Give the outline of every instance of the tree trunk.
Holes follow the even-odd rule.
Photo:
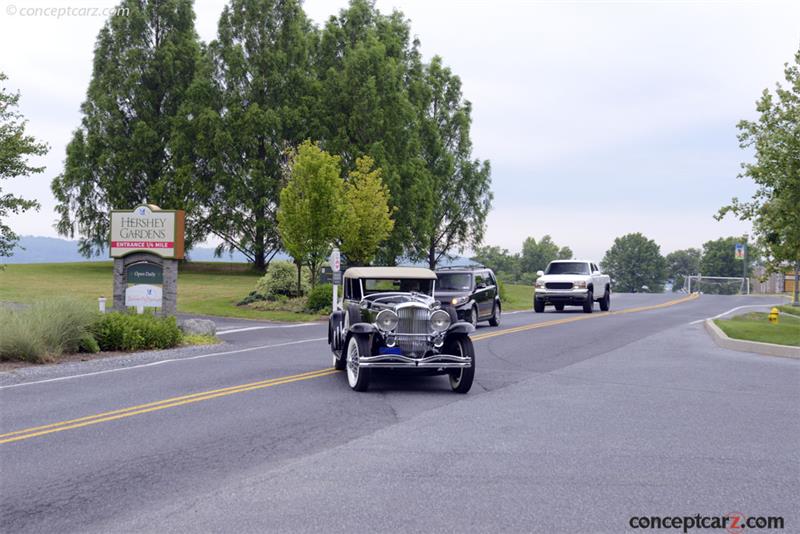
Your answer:
[[[428,257],[429,269],[435,270],[436,266],[436,252],[435,245],[432,241],[429,248]]]
[[[797,261],[795,265],[794,282],[794,288],[793,299],[792,306],[800,306],[800,261]]]
[[[301,296],[302,295],[301,284],[301,278],[302,264],[299,262],[294,262],[296,263],[297,271],[297,296]]]
[[[266,267],[265,258],[264,232],[261,226],[260,221],[256,221],[256,231],[255,240],[253,248],[254,264],[254,268],[260,272],[264,272]]]
[[[310,263],[310,271],[311,269],[310,278],[311,287],[312,289],[316,286],[318,265],[316,261]]]

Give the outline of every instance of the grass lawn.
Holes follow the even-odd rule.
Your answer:
[[[736,316],[730,319],[719,319],[714,321],[729,337],[739,339],[785,345],[800,346],[800,316],[795,316],[786,313],[782,313],[778,324],[768,323],[768,313],[755,312]]]
[[[523,310],[532,309],[533,305],[533,297],[534,289],[532,285],[523,285],[505,284],[505,298],[502,302],[503,306],[503,311]]]
[[[97,303],[97,297],[104,296],[110,301],[112,294],[112,262],[101,262],[36,264],[10,264],[0,271],[0,301],[8,301],[26,303],[53,296],[69,296]],[[203,263],[196,263],[190,271],[179,272],[178,291],[178,312],[243,318],[288,321],[306,321],[318,319],[319,315],[276,311],[260,311],[244,307],[237,307],[236,303],[253,290],[259,277],[257,273],[232,269],[228,271],[221,269],[220,264],[210,264],[204,273]]]
[[[778,306],[779,310],[784,314],[790,314],[800,316],[800,306],[793,306],[791,304],[787,305]]]

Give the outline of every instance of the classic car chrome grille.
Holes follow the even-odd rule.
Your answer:
[[[397,310],[399,321],[397,329],[397,344],[404,354],[413,353],[423,355],[427,349],[428,343],[424,336],[405,336],[402,334],[421,334],[426,335],[430,333],[429,328],[429,312],[426,308],[416,307],[402,307]]]
[[[573,283],[569,282],[547,282],[544,286],[548,289],[573,289]]]

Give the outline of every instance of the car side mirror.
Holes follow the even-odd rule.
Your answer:
[[[542,270],[538,270],[540,271],[537,271],[536,275],[538,276],[536,277],[541,277],[545,274],[544,273]]]

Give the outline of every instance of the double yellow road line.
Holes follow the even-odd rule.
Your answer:
[[[13,442],[53,433],[120,419],[174,407],[208,400],[221,397],[254,390],[327,376],[337,372],[332,368],[282,377],[176,397],[79,418],[21,430],[0,435],[0,444]]]
[[[586,320],[625,314],[641,312],[669,307],[689,301],[697,299],[700,294],[691,294],[682,298],[658,304],[625,309],[617,311],[604,312],[589,314],[582,314],[564,318],[536,323],[480,334],[481,333],[472,336],[473,341],[477,341],[508,334],[520,332],[552,326]]]
[[[15,442],[49,434],[121,419],[184,405],[236,394],[285,384],[328,376],[337,373],[332,367],[319,370],[276,378],[176,397],[83,417],[15,431],[0,435],[0,444]],[[659,309],[696,299],[700,295],[694,294],[683,298],[659,304],[596,314],[585,314],[484,333],[472,336],[474,342],[504,335],[596,318]]]

